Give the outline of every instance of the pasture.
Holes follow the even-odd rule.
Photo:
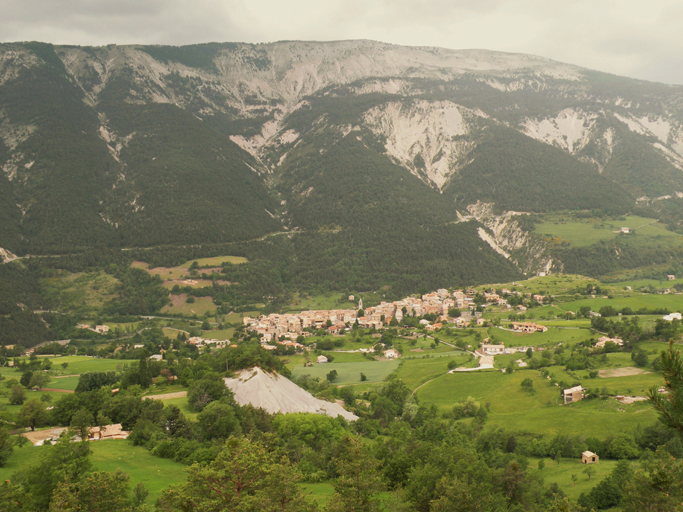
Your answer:
[[[364,373],[368,379],[362,383],[375,383],[384,381],[398,366],[399,362],[395,360],[387,361],[375,361],[348,363],[332,363],[320,364],[314,363],[312,367],[296,366],[291,368],[293,377],[297,378],[303,375],[307,374],[314,378],[325,379],[327,374],[333,370],[337,370],[338,375],[333,384],[339,385],[360,384],[361,382],[360,374]]]
[[[526,333],[520,333],[498,328],[487,328],[488,336],[492,343],[504,343],[506,347],[529,346],[539,346],[562,343],[569,343],[573,344],[580,342],[593,336],[588,329],[564,329],[556,327],[549,327],[546,332]],[[504,321],[503,326],[508,325]]]
[[[590,480],[583,471],[587,467],[578,459],[561,459],[559,463],[549,458],[540,459],[538,458],[529,458],[530,467],[530,471],[544,479],[546,486],[552,483],[557,483],[561,490],[574,501],[578,499],[582,493],[587,493],[602,480],[607,477],[616,465],[617,461],[613,460],[602,459],[596,464],[590,465],[595,471]],[[539,460],[544,460],[545,467],[541,470],[537,469]],[[577,480],[575,485],[571,480],[572,475],[577,475]]]
[[[634,428],[637,424],[648,425],[656,421],[656,414],[647,402],[624,405],[613,399],[588,399],[571,405],[561,405],[560,389],[541,376],[539,372],[528,370],[519,370],[510,375],[493,370],[489,371],[467,372],[441,375],[425,385],[416,392],[422,403],[436,405],[443,412],[450,411],[455,402],[464,402],[470,395],[482,405],[489,404],[488,424],[508,429],[554,435],[558,433],[592,435],[605,438],[611,433]],[[532,379],[535,391],[531,393],[522,390],[521,381],[527,377]],[[626,387],[632,377],[621,380]],[[616,386],[613,382],[607,385]]]
[[[308,310],[352,309],[357,309],[358,299],[352,302],[348,300],[347,296],[343,296],[338,293],[329,293],[327,294],[321,294],[313,296],[303,296],[295,295],[287,308],[289,312],[298,312]]]
[[[196,315],[199,316],[203,316],[207,313],[214,315],[217,307],[213,302],[212,297],[196,297],[194,303],[187,303],[187,294],[181,294],[177,295],[169,295],[172,304],[164,306],[161,310],[161,314],[172,314],[190,316]]]
[[[629,216],[621,220],[590,219],[586,220],[570,219],[563,220],[557,217],[550,217],[546,221],[535,226],[535,233],[558,239],[562,242],[567,242],[576,247],[584,246],[607,240],[611,240],[619,236],[628,236],[638,240],[656,241],[666,244],[679,243],[683,237],[666,229],[663,224],[655,220],[637,216]],[[623,227],[628,227],[631,231],[635,230],[635,234],[624,235],[616,232]]]
[[[88,443],[93,453],[90,455],[95,471],[115,471],[119,467],[130,476],[131,488],[138,483],[143,483],[150,492],[146,503],[153,504],[163,491],[171,484],[181,483],[185,481],[186,477],[184,465],[171,460],[153,456],[144,447],[137,447],[125,440],[107,440]],[[34,447],[29,444],[21,448],[16,448],[5,466],[0,469],[0,480],[9,480],[13,474],[28,467],[39,459],[41,455],[49,447]]]

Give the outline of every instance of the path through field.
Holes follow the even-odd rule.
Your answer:
[[[179,392],[171,393],[152,395],[142,397],[143,399],[154,400],[164,400],[178,398],[182,398],[187,396],[187,391],[183,391]]]

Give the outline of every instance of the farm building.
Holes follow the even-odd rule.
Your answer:
[[[535,323],[529,322],[512,322],[512,327],[514,331],[519,332],[529,333],[540,332],[547,332],[547,327]]]
[[[662,317],[665,321],[682,320],[682,316],[680,312],[676,312],[668,315],[665,315]]]
[[[619,346],[623,346],[624,344],[623,340],[619,338],[612,338],[605,336],[598,338],[598,340],[595,345],[596,348],[604,348],[606,344],[606,343],[610,342],[614,344]]]
[[[583,464],[587,464],[598,463],[599,461],[599,457],[594,453],[590,451],[584,451],[582,454],[582,462]]]
[[[563,390],[563,394],[564,404],[576,402],[582,400],[583,396],[585,390],[580,385],[569,388]]]
[[[321,355],[317,357],[317,363],[322,364],[327,363],[328,361],[327,357],[323,355]]]
[[[386,358],[393,359],[397,359],[401,357],[401,354],[395,349],[389,349],[385,351],[384,350],[384,355]]]
[[[505,353],[505,349],[504,344],[492,344],[488,345],[482,345],[481,349],[484,354],[489,355],[494,355],[501,354]]]

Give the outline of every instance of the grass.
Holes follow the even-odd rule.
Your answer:
[[[297,312],[307,310],[319,310],[342,309],[357,309],[357,300],[353,302],[347,300],[347,296],[341,296],[337,293],[329,293],[306,297],[301,297],[297,295],[288,306],[288,311],[293,312]]]
[[[677,243],[683,237],[670,231],[661,223],[655,220],[637,216],[629,216],[622,220],[605,220],[599,219],[577,220],[562,220],[556,217],[548,220],[535,226],[536,233],[555,238],[556,243],[567,242],[576,247],[590,245],[605,240],[611,240],[619,236],[637,237],[638,241],[644,238],[665,242]],[[632,230],[636,230],[636,234],[630,235],[622,235],[613,231],[619,231],[623,227],[628,227]]]
[[[319,483],[303,483],[301,486],[305,493],[310,493],[310,497],[316,501],[322,507],[320,508],[327,506],[334,493],[334,489],[332,484],[328,482],[323,482]]]
[[[118,371],[126,364],[130,364],[134,360],[110,359],[103,359],[85,356],[59,356],[55,357],[49,357],[53,364],[52,369],[62,375],[71,375],[80,374],[88,372],[95,372]],[[68,367],[64,369],[60,366],[64,363],[68,363]]]
[[[525,346],[537,346],[561,343],[575,343],[589,338],[592,336],[589,330],[583,329],[562,329],[555,327],[551,327],[545,332],[540,332],[528,334],[512,332],[497,328],[488,328],[488,335],[493,343],[504,343],[506,347]],[[503,323],[504,327],[508,323]]]
[[[182,397],[180,398],[176,398],[168,399],[163,401],[165,407],[172,405],[174,405],[179,408],[182,413],[189,419],[196,420],[198,413],[194,412],[189,406],[187,397]]]
[[[551,459],[547,458],[543,459],[533,458],[529,458],[530,471],[543,478],[546,486],[552,483],[557,483],[561,490],[570,498],[575,501],[579,498],[582,493],[587,493],[602,480],[609,475],[616,465],[617,461],[601,459],[598,463],[590,465],[596,471],[589,481],[587,475],[583,472],[586,467],[579,459],[561,459],[559,464]],[[536,469],[540,460],[544,460],[545,466],[543,470]],[[571,476],[575,475],[579,478],[574,486]]]
[[[144,447],[137,447],[125,440],[108,440],[104,441],[92,442],[89,445],[92,451],[91,460],[96,471],[115,471],[118,467],[130,475],[131,488],[141,482],[146,486],[149,492],[147,503],[153,503],[170,484],[182,483],[186,480],[185,466],[171,460],[153,456]],[[28,445],[21,448],[16,448],[5,466],[0,469],[0,480],[7,480],[18,471],[27,468],[39,459],[44,450],[50,448],[36,447]]]
[[[469,372],[446,374],[431,381],[416,392],[422,403],[434,403],[442,411],[449,411],[456,402],[464,402],[470,395],[483,405],[489,404],[488,423],[508,429],[554,435],[558,433],[592,435],[605,438],[612,433],[634,428],[636,424],[648,425],[656,421],[656,414],[647,403],[624,405],[612,399],[603,400],[599,399],[586,400],[570,405],[560,405],[560,390],[535,371],[521,370],[509,375],[496,371]],[[522,391],[520,382],[527,377],[532,379],[536,391],[532,394]],[[631,377],[621,380],[627,386]]]
[[[53,309],[60,311],[86,316],[96,314],[106,302],[117,296],[116,288],[120,283],[116,278],[104,272],[78,273],[70,273],[63,270],[58,270],[52,276],[39,280],[45,298],[50,304],[54,304]]]
[[[210,297],[196,297],[194,303],[187,303],[187,294],[180,294],[178,295],[170,295],[170,299],[173,305],[167,305],[162,308],[161,313],[172,314],[177,314],[189,316],[196,315],[200,317],[204,316],[207,312],[214,316],[215,314],[217,306],[213,303],[213,299]]]
[[[616,296],[612,299],[597,297],[595,299],[587,298],[558,304],[558,307],[565,311],[577,311],[583,306],[589,306],[593,311],[597,311],[604,306],[611,306],[617,309],[629,307],[635,311],[641,308],[665,308],[671,311],[679,311],[683,304],[683,296],[676,294],[645,294],[634,292],[621,296]],[[612,320],[617,319],[615,316]]]
[[[80,376],[70,376],[72,377],[54,378],[50,381],[46,387],[60,389],[75,390],[77,386]]]
[[[447,356],[424,358],[407,359],[403,358],[397,371],[397,376],[412,390],[433,378],[446,373],[449,370],[447,366],[450,361],[454,360],[458,366],[463,366],[467,363],[471,356],[459,352],[455,352]]]
[[[364,382],[373,383],[380,382],[386,379],[398,366],[398,361],[393,360],[391,361],[374,361],[350,363],[332,363],[320,364],[314,363],[312,367],[296,366],[292,367],[292,371],[293,377],[297,378],[302,375],[307,374],[314,378],[318,378],[325,379],[327,374],[333,370],[337,370],[338,376],[334,383],[339,385],[344,384],[361,384],[360,374],[364,373],[368,380]]]
[[[202,267],[220,267],[225,262],[229,262],[233,264],[242,264],[248,261],[246,258],[233,256],[220,256],[216,257],[204,258],[189,261],[176,267],[162,267],[150,268],[147,263],[139,261],[132,262],[131,267],[136,268],[141,268],[153,275],[160,275],[163,281],[183,279],[188,274],[190,265],[196,260],[200,267],[197,272],[202,273]]]

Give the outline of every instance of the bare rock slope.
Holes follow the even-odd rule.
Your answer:
[[[255,407],[261,408],[270,413],[308,413],[323,414],[333,417],[341,416],[348,421],[355,421],[359,417],[347,411],[338,404],[328,402],[318,399],[286,378],[276,373],[268,373],[257,367],[241,370],[236,378],[224,378],[226,386],[234,393],[235,399],[240,405],[250,404]]]

